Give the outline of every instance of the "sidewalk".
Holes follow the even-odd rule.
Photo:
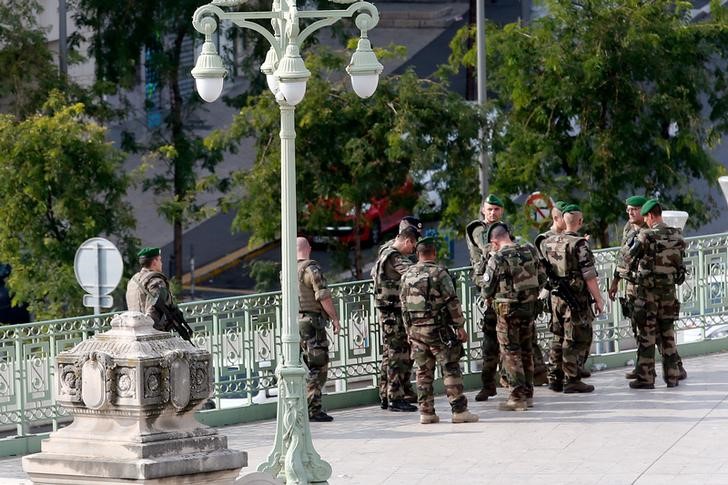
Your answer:
[[[502,390],[492,402],[476,403],[469,392],[470,409],[481,416],[480,423],[453,425],[445,398],[439,395],[436,405],[443,422],[435,425],[418,425],[417,413],[393,413],[374,406],[332,412],[334,423],[311,423],[316,451],[334,467],[329,484],[387,485],[438,484],[449,482],[473,484],[664,484],[728,484],[728,401],[728,353],[684,360],[690,377],[677,388],[668,390],[661,381],[654,391],[629,390],[623,369],[598,372],[588,381],[598,388],[590,395],[567,395],[554,393],[543,387],[536,389],[534,409],[520,413],[496,411],[497,403],[505,399]],[[223,428],[231,447],[248,451],[250,466],[242,472],[249,473],[265,459],[272,446],[276,423],[268,421]],[[20,467],[20,458],[0,460],[0,485],[21,483],[25,476]]]

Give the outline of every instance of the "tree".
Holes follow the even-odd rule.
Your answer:
[[[556,199],[580,200],[589,230],[603,247],[609,244],[609,226],[622,217],[624,195],[643,194],[660,197],[667,205],[690,211],[693,226],[707,221],[714,212],[713,200],[703,201],[691,189],[696,180],[705,180],[714,185],[720,168],[708,151],[728,129],[728,81],[725,70],[728,52],[728,28],[725,9],[712,2],[712,18],[695,24],[690,19],[690,2],[623,0],[547,0],[549,15],[525,25],[488,26],[488,88],[496,95],[492,108],[492,182],[495,192],[513,195],[542,190]],[[475,32],[462,29],[453,41],[451,63],[455,67],[475,64],[475,51],[466,47],[465,40]]]
[[[348,60],[348,54],[322,49],[307,57],[307,64],[312,73],[306,96],[296,109],[297,195],[299,214],[307,213],[307,218],[298,217],[311,230],[332,220],[331,208],[320,201],[338,199],[353,209],[356,234],[364,222],[360,210],[372,197],[395,192],[411,175],[418,181],[428,174],[428,183],[442,189],[444,221],[449,224],[462,223],[469,217],[460,210],[469,198],[475,197],[477,207],[477,169],[474,153],[479,121],[478,113],[459,96],[450,92],[445,83],[420,79],[411,71],[397,77],[383,77],[376,93],[369,99],[359,99],[340,75]],[[270,93],[266,92],[249,100],[227,133],[219,132],[207,139],[211,147],[225,147],[245,136],[256,136],[258,152],[254,166],[250,171],[238,173],[234,179],[240,189],[238,198],[233,203],[237,208],[236,227],[254,232],[252,240],[268,240],[276,237],[280,226],[280,144],[278,140],[280,121],[278,106]],[[456,187],[445,183],[456,173],[473,173],[472,182]],[[360,247],[357,237],[353,273],[356,278],[362,278]],[[401,49],[377,52],[381,56],[400,54]]]
[[[105,140],[105,129],[87,118],[82,104],[68,104],[58,92],[52,94],[40,113],[18,122],[12,115],[0,115],[0,198],[3,202],[3,209],[0,213],[0,261],[11,264],[13,270],[8,282],[14,293],[14,303],[27,302],[30,310],[38,319],[55,318],[83,313],[81,302],[83,292],[75,281],[73,265],[75,252],[80,244],[90,237],[105,235],[115,240],[126,258],[128,268],[134,259],[133,252],[136,242],[130,232],[134,226],[131,209],[124,199],[129,179],[122,172],[123,154]]]

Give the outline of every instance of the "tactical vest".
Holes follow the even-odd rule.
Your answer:
[[[632,283],[636,282],[636,274],[633,272],[628,263],[628,254],[639,231],[634,229],[630,223],[626,223],[631,227],[624,227],[622,244],[620,247],[616,262],[616,272],[620,278]]]
[[[388,258],[398,252],[395,248],[390,245],[383,248],[371,272],[374,283],[374,292],[375,306],[379,308],[388,307],[401,308],[400,295],[400,278],[395,280],[387,278],[385,273],[386,263]]]
[[[643,231],[646,237],[647,245],[642,256],[639,260],[636,270],[636,283],[641,286],[650,288],[655,287],[670,287],[676,284],[681,284],[684,279],[683,253],[685,245],[680,230],[676,228],[667,226],[661,226]]]
[[[551,265],[557,277],[572,280],[577,279],[581,274],[576,254],[576,244],[585,239],[582,237],[561,233],[550,237],[541,243],[541,248],[543,255]]]
[[[496,301],[522,302],[535,301],[539,292],[538,270],[536,253],[527,246],[516,245],[511,247],[506,247],[497,253],[499,262],[504,262],[506,266],[502,271],[503,278],[499,282],[499,287],[494,297]]]
[[[126,298],[128,311],[138,311],[143,313],[147,313],[152,304],[149,300],[150,296],[148,285],[152,279],[157,278],[167,282],[166,276],[159,272],[148,270],[144,270],[135,274],[127,286]]]
[[[409,269],[403,276],[401,298],[403,312],[407,312],[409,319],[432,319],[433,324],[438,309],[433,305],[432,296],[432,283],[430,269],[426,266],[422,264],[416,264]]]
[[[323,313],[323,309],[319,301],[316,299],[314,289],[304,283],[306,269],[310,266],[317,263],[313,260],[310,259],[298,261],[298,269],[299,293],[299,312],[306,312]]]

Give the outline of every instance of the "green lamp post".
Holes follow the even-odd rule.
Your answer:
[[[266,76],[268,86],[276,97],[281,113],[281,141],[282,297],[282,332],[283,358],[276,371],[278,386],[277,430],[273,447],[267,459],[257,468],[291,484],[324,483],[331,477],[331,467],[315,451],[310,435],[305,388],[306,371],[302,366],[299,353],[297,265],[295,240],[297,235],[296,206],[295,141],[294,109],[305,95],[307,79],[311,76],[299,53],[300,45],[309,35],[344,18],[355,18],[355,24],[362,34],[347,70],[354,90],[361,97],[366,98],[372,95],[376,89],[382,68],[370,46],[366,33],[378,24],[379,12],[373,4],[360,0],[341,10],[298,10],[294,0],[273,0],[271,12],[226,12],[221,7],[233,7],[243,2],[232,0],[214,0],[197,9],[193,16],[193,26],[206,36],[202,51],[192,72],[199,95],[206,101],[213,102],[220,96],[226,71],[212,41],[219,20],[228,20],[240,27],[254,30],[263,36],[271,46],[260,69]],[[272,31],[252,20],[270,19]],[[301,30],[300,19],[316,19]],[[344,0],[332,0],[338,3],[352,3]]]

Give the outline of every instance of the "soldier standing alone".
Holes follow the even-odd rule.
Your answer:
[[[511,393],[508,400],[500,406],[500,410],[524,410],[533,405],[533,386],[534,364],[532,354],[532,342],[537,299],[546,281],[546,276],[540,264],[536,249],[529,244],[521,245],[514,243],[505,224],[495,223],[488,228],[487,235],[488,241],[495,252],[489,259],[483,279],[483,290],[486,297],[492,300],[497,316],[497,334],[507,378]]]
[[[329,344],[325,329],[329,319],[333,324],[334,335],[340,332],[340,322],[329,290],[320,265],[314,260],[310,259],[311,247],[307,240],[302,237],[297,237],[297,255],[299,294],[299,306],[298,321],[303,359],[309,369],[306,377],[309,420],[319,422],[333,422],[333,418],[322,410],[322,389],[326,382],[329,362]]]
[[[467,410],[467,398],[464,393],[462,374],[459,363],[463,350],[462,343],[467,341],[468,335],[464,328],[465,319],[453,285],[452,278],[446,269],[437,264],[435,242],[433,238],[428,237],[420,240],[417,244],[418,263],[409,268],[402,278],[401,292],[402,310],[412,348],[412,356],[418,366],[416,377],[421,424],[430,424],[440,422],[435,410],[433,387],[435,363],[439,363],[443,370],[443,380],[448,400],[452,410],[452,423],[476,422],[480,418]]]
[[[171,331],[172,325],[156,303],[159,299],[170,308],[174,303],[169,288],[168,278],[162,273],[163,267],[160,247],[144,247],[137,254],[141,268],[131,279],[127,285],[126,300],[128,310],[141,312],[152,318],[154,329],[161,331]]]

